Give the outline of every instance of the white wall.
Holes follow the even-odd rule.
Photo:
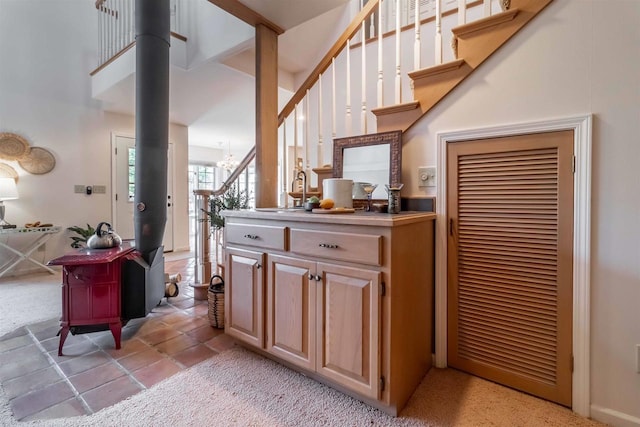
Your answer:
[[[97,65],[97,46],[96,13],[93,3],[79,0],[50,2],[34,0],[0,0],[0,131],[15,132],[27,138],[32,146],[41,146],[52,152],[56,160],[56,168],[46,175],[30,175],[13,162],[9,162],[20,174],[18,185],[20,200],[5,202],[8,220],[19,225],[34,221],[49,222],[65,227],[89,223],[94,226],[101,220],[111,220],[111,169],[110,140],[111,132],[135,134],[134,117],[102,112],[100,103],[91,99],[90,73]],[[175,183],[184,182],[176,187],[174,216],[175,248],[188,248],[187,190],[187,128],[173,124],[170,128],[170,137],[175,146]],[[69,232],[63,231],[48,242],[45,251],[36,255],[43,261],[60,255],[69,250]],[[73,193],[74,184],[107,186],[107,193],[88,195]],[[23,262],[21,269],[34,267]],[[13,237],[17,245],[24,244]]]
[[[417,185],[417,167],[436,164],[436,134],[441,132],[589,114],[593,114],[592,224],[591,311],[591,398],[592,417],[618,425],[640,425],[640,374],[635,372],[635,345],[640,343],[640,177],[637,165],[640,155],[640,84],[638,79],[640,75],[640,1],[563,0],[555,1],[431,112],[405,134],[403,152],[403,180],[407,196],[425,194]]]

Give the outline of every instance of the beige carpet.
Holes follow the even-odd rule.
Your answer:
[[[89,416],[19,424],[12,418],[4,392],[0,386],[0,425],[77,426],[272,426],[598,426],[599,424],[577,416],[567,409],[451,369],[431,369],[399,418],[394,418],[273,362],[237,347],[178,374],[116,405]],[[49,293],[50,289],[39,282],[35,288],[0,283],[0,289],[12,295],[11,304],[0,299],[0,325],[12,318],[18,310],[29,309],[34,318],[48,312],[57,301],[34,297],[32,288]],[[20,289],[30,301],[20,303]],[[7,326],[1,328],[5,333]]]

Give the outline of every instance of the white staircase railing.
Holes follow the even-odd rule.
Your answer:
[[[135,0],[97,0],[95,4],[97,10],[98,28],[98,52],[99,62],[98,67],[103,65],[135,42]],[[171,31],[175,33],[180,33],[180,18],[181,4],[183,0],[171,0]]]
[[[280,200],[288,204],[289,185],[300,168],[311,178],[311,169],[332,163],[332,139],[376,132],[376,117],[371,110],[413,101],[412,84],[407,73],[456,59],[451,29],[459,24],[477,20],[502,11],[501,6],[507,0],[351,0],[358,3],[359,13],[279,114],[279,135],[281,178]],[[356,105],[360,110],[359,115],[353,110]]]

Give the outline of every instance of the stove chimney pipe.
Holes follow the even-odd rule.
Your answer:
[[[169,61],[170,39],[170,0],[136,0],[135,5],[136,51],[136,126],[135,193],[134,200],[135,204],[134,219],[136,247],[148,263],[152,262],[156,252],[162,245],[167,215],[167,162],[169,119]]]

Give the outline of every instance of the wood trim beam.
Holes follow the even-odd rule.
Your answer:
[[[278,35],[282,34],[286,31],[279,26],[243,4],[237,0],[207,0],[213,4],[246,23],[256,28],[260,25],[268,27]]]
[[[268,26],[260,24],[256,26],[256,155],[255,167],[257,180],[255,190],[255,207],[260,208],[278,206],[277,194],[278,184],[278,176],[277,172],[278,158],[278,68],[277,60],[278,54],[278,34]]]

